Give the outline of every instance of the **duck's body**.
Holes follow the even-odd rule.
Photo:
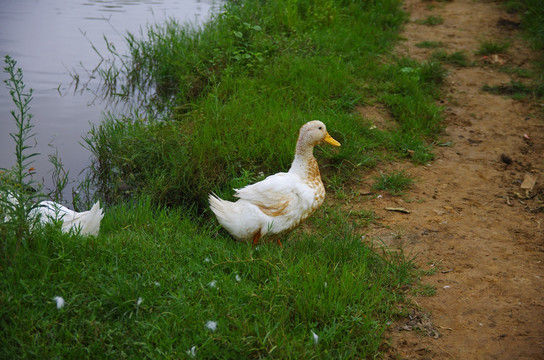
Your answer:
[[[263,236],[280,233],[291,230],[313,213],[323,203],[325,192],[321,181],[313,188],[305,183],[299,175],[289,172],[287,173],[278,173],[268,177],[262,181],[236,190],[235,196],[239,198],[235,203],[223,200],[214,195],[210,195],[210,206],[222,226],[235,238],[242,241],[254,239],[255,235]]]
[[[325,125],[319,121],[310,121],[301,128],[295,154],[295,158],[288,172],[283,172],[272,175],[261,181],[236,190],[235,197],[240,198],[235,202],[225,201],[213,194],[209,195],[210,206],[220,223],[232,236],[241,241],[253,240],[255,245],[262,236],[268,236],[285,232],[292,230],[319,208],[325,199],[325,191],[321,178],[317,162],[313,154],[314,146],[324,141],[335,146],[341,145],[327,133]]]
[[[73,211],[62,205],[52,201],[42,201],[30,211],[29,216],[30,220],[35,220],[39,218],[40,222],[47,223],[54,221],[62,221],[62,226],[61,228],[63,232],[68,232],[72,230],[78,231],[82,235],[90,235],[97,236],[100,228],[101,221],[104,215],[99,202],[96,202],[89,211],[79,212]],[[12,194],[8,193],[6,197],[7,203],[11,203],[12,206],[18,204],[18,201]],[[10,217],[5,215],[3,221],[7,222],[12,221]]]
[[[62,205],[51,201],[43,201],[31,212],[31,217],[40,216],[40,221],[43,223],[54,221],[62,221],[62,232],[68,232],[72,230],[78,231],[82,235],[90,235],[97,236],[100,228],[100,223],[104,215],[99,203],[97,201],[89,211],[79,212],[73,211]]]

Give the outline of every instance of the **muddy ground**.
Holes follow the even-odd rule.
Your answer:
[[[405,9],[411,14],[398,53],[423,61],[429,59],[434,50],[416,47],[422,41],[443,42],[445,52],[463,51],[473,64],[467,67],[445,65],[449,71],[441,101],[444,111],[445,130],[435,151],[436,159],[426,166],[416,166],[409,163],[389,164],[378,170],[404,169],[417,179],[415,186],[401,198],[385,194],[349,205],[355,210],[374,209],[379,219],[372,227],[365,238],[382,241],[391,247],[403,247],[405,252],[417,255],[416,264],[434,274],[422,278],[423,284],[435,286],[436,296],[415,296],[412,319],[393,325],[389,334],[389,359],[544,359],[544,133],[543,104],[533,100],[515,100],[510,97],[483,92],[482,86],[509,83],[512,79],[526,82],[531,81],[503,70],[531,67],[536,57],[519,33],[519,15],[509,13],[497,2],[473,0],[457,0],[445,2],[405,0]],[[484,57],[473,54],[484,39],[499,42],[510,41],[511,45],[506,54]],[[387,110],[377,108],[361,108],[363,115],[374,119],[377,126],[388,126]],[[432,26],[421,24],[430,15],[442,17],[444,23]],[[404,208],[411,213],[386,211],[385,207]],[[365,174],[365,183],[372,184],[372,174]],[[363,195],[368,189],[364,186],[360,190]]]

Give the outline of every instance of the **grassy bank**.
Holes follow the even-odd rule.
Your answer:
[[[232,2],[199,31],[171,22],[147,29],[141,36],[129,35],[130,57],[100,70],[106,96],[140,101],[140,106],[122,115],[110,116],[92,132],[86,142],[95,155],[94,174],[101,195],[109,204],[97,239],[62,233],[58,225],[26,227],[19,246],[6,247],[14,231],[10,220],[0,223],[3,244],[0,283],[0,357],[75,358],[298,358],[370,358],[378,356],[383,345],[383,334],[389,323],[402,315],[403,295],[417,276],[410,261],[401,253],[384,251],[361,242],[360,229],[375,219],[372,211],[347,214],[327,204],[290,236],[283,249],[268,243],[255,248],[234,242],[206,214],[205,196],[212,190],[227,196],[232,189],[290,166],[299,126],[310,119],[321,119],[343,146],[337,152],[324,147],[316,150],[329,192],[354,179],[355,171],[389,159],[410,157],[415,163],[431,160],[430,145],[440,128],[440,111],[434,101],[445,72],[439,65],[392,58],[389,53],[405,16],[399,9],[400,1],[286,1],[264,2],[247,0],[242,5]],[[359,109],[374,105],[384,107],[398,123],[389,129],[371,123]],[[397,193],[409,186],[403,174],[383,175],[378,188]],[[65,305],[57,309],[55,297],[62,297]],[[20,174],[30,169],[21,161]]]
[[[425,162],[432,158],[428,144],[439,130],[440,110],[435,104],[434,96],[445,72],[436,62],[422,64],[406,59],[391,59],[388,54],[398,36],[397,32],[405,18],[397,0],[375,1],[286,1],[274,2],[244,1],[242,6],[233,1],[200,30],[182,26],[173,21],[148,28],[140,34],[128,36],[131,52],[130,61],[116,62],[101,72],[105,91],[122,100],[137,95],[140,106],[135,112],[109,118],[89,135],[88,144],[96,157],[95,174],[102,195],[109,203],[141,193],[159,203],[206,207],[206,195],[212,190],[221,193],[255,179],[260,172],[267,174],[286,170],[292,160],[298,129],[306,121],[320,119],[326,123],[331,134],[343,144],[339,151],[317,150],[321,161],[342,181],[348,181],[353,170],[363,167],[372,167],[387,157],[411,157],[417,162]],[[395,130],[371,129],[373,125],[358,108],[383,104],[399,125]]]
[[[108,209],[99,238],[84,238],[63,234],[53,227],[43,229],[37,242],[22,251],[11,266],[3,269],[0,279],[1,324],[0,351],[3,360],[22,357],[114,359],[155,358],[192,358],[187,353],[194,345],[197,358],[220,359],[269,357],[278,358],[366,358],[378,354],[387,325],[401,314],[392,306],[403,299],[398,289],[411,281],[411,263],[398,254],[375,252],[363,244],[349,226],[320,212],[312,221],[317,230],[309,234],[298,233],[282,249],[276,246],[262,245],[255,249],[216,235],[216,228],[200,225],[198,220],[179,210],[156,208],[147,200],[128,206],[118,206]],[[57,309],[54,299],[58,295],[65,300],[64,308]],[[217,322],[216,331],[209,329],[210,321]],[[312,332],[319,337],[316,344]]]

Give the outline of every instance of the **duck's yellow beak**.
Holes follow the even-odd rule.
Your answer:
[[[341,144],[336,140],[329,135],[327,131],[327,133],[325,137],[324,142],[325,142],[331,145],[336,146],[341,146]]]

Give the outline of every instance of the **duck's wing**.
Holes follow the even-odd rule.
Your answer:
[[[65,218],[71,218],[77,213],[60,204],[56,203],[52,201],[41,201],[36,209],[36,212],[42,215],[41,221],[47,221],[51,219],[63,220]]]
[[[270,216],[284,216],[293,217],[299,216],[306,212],[314,198],[314,192],[310,187],[306,185],[298,175],[290,173],[278,173],[268,177],[262,181],[247,186],[241,189],[236,189],[235,196],[251,203],[258,207],[264,213]]]

